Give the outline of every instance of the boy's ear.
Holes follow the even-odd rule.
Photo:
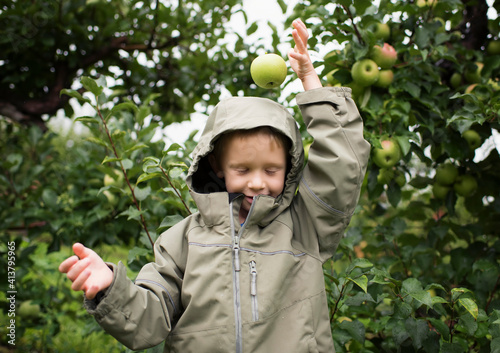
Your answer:
[[[219,167],[218,162],[217,162],[215,157],[213,154],[209,154],[208,156],[208,160],[211,167],[216,174],[218,178],[222,179],[224,177],[224,173],[223,172]]]

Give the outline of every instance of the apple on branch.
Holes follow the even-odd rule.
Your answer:
[[[469,147],[472,152],[482,145],[482,140],[479,134],[479,133],[474,130],[467,130],[463,132],[462,137],[466,140]]]
[[[389,139],[381,141],[381,148],[374,149],[374,153],[373,160],[375,164],[381,168],[389,168],[397,164],[397,162],[401,159],[402,155],[401,150],[398,143],[395,140]]]
[[[432,187],[432,192],[435,198],[440,199],[444,199],[446,198],[448,193],[452,188],[452,187],[447,185],[443,185],[439,183],[435,182]]]
[[[453,187],[456,193],[459,195],[466,197],[472,196],[476,191],[478,187],[477,181],[472,175],[464,174],[466,175],[462,175],[458,176],[456,181]]]
[[[435,179],[436,183],[437,183],[441,185],[452,185],[455,181],[458,176],[458,170],[453,164],[449,163],[443,163],[445,164],[440,164],[436,169]]]
[[[370,58],[382,69],[390,69],[395,63],[397,59],[397,53],[395,49],[389,43],[384,43],[382,47],[378,45],[373,46],[370,52]]]
[[[392,83],[394,79],[394,75],[393,71],[389,69],[384,69],[386,70],[380,70],[379,73],[379,78],[375,84],[374,85],[378,87],[385,88],[389,87]]]
[[[470,66],[466,69],[464,73],[464,77],[467,82],[472,84],[481,82],[481,72],[484,65],[484,64],[480,62],[476,62],[474,66]]]
[[[488,44],[486,50],[489,55],[500,55],[500,40],[491,40]]]
[[[380,39],[385,41],[389,39],[391,34],[390,26],[386,23],[377,22],[373,27],[373,34],[375,38]]]
[[[373,85],[379,78],[379,71],[378,66],[373,60],[369,59],[362,59],[362,60],[355,62],[351,69],[351,75],[353,79],[359,86],[363,87],[367,87]]]
[[[391,168],[380,168],[377,177],[377,183],[380,184],[384,185],[385,184],[389,184],[394,177],[394,170]]]
[[[452,88],[456,89],[461,85],[462,81],[462,76],[460,73],[456,72],[454,72],[450,78],[450,81],[449,81]]]
[[[286,63],[282,57],[276,54],[268,53],[270,54],[264,54],[259,56],[252,61],[250,69],[251,76],[257,86],[268,89],[279,87],[285,80],[287,73],[287,68]]]

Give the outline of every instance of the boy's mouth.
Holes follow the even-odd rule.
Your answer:
[[[245,198],[249,204],[252,204],[253,202],[254,196],[249,196],[245,195]]]

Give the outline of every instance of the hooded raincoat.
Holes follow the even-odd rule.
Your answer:
[[[115,279],[99,303],[87,301],[87,309],[104,329],[128,347],[135,350],[154,346],[165,341],[165,352],[261,352],[334,352],[325,291],[322,264],[334,253],[357,204],[369,154],[369,145],[363,138],[362,120],[347,88],[320,88],[300,93],[296,99],[309,132],[314,139],[305,168],[301,136],[294,119],[284,107],[268,99],[249,97],[230,98],[220,102],[211,114],[193,155],[193,162],[188,172],[187,183],[199,210],[162,234],[155,244],[155,262],[145,265],[134,282],[127,279],[124,264],[112,265]],[[287,175],[283,193],[276,198],[261,195],[255,198],[245,223],[239,225],[238,216],[242,195],[229,195],[209,165],[207,156],[213,149],[214,143],[221,134],[237,129],[251,129],[259,126],[270,126],[289,138],[291,167]]]

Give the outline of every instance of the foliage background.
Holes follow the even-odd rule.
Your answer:
[[[16,348],[31,352],[128,351],[101,330],[81,307],[82,294],[70,292],[68,281],[57,270],[58,263],[71,254],[70,245],[78,240],[93,248],[108,261],[126,261],[130,277],[151,257],[151,243],[157,235],[196,209],[182,181],[195,144],[194,133],[182,144],[166,144],[162,130],[171,123],[186,120],[196,110],[207,113],[223,94],[267,96],[296,110],[293,92],[283,97],[282,91],[265,91],[254,86],[248,73],[251,60],[263,50],[276,52],[286,39],[279,37],[274,23],[271,47],[250,44],[226,25],[232,14],[243,13],[241,1],[185,1],[181,2],[103,0],[15,1],[0,6],[0,72],[0,224],[2,275],[7,269],[7,242],[16,242],[17,333]],[[358,210],[336,256],[325,264],[325,282],[328,292],[333,335],[337,352],[500,352],[499,240],[500,160],[496,148],[483,148],[481,157],[469,148],[461,133],[475,129],[485,144],[498,131],[500,56],[488,53],[488,44],[499,37],[499,1],[441,0],[429,3],[406,1],[322,1],[299,1],[284,26],[289,27],[293,17],[306,18],[312,33],[311,45],[318,53],[333,43],[338,49],[316,63],[326,84],[351,85],[365,124],[365,136],[376,150],[384,138],[396,139],[404,157],[390,170],[392,177],[384,181],[376,180],[381,169],[371,161]],[[354,62],[370,55],[370,47],[387,41],[399,52],[391,87],[358,89],[352,82],[350,70]],[[443,199],[433,195],[435,169],[451,162],[461,173],[475,177],[479,186],[473,195],[465,198],[451,189]],[[474,90],[467,94],[467,70],[474,70],[476,61],[484,64]],[[377,21],[390,24],[391,38],[380,39],[372,32]],[[2,324],[1,350],[12,350]],[[8,308],[5,281],[0,296],[2,308]],[[257,30],[257,23],[246,22],[247,37]],[[459,85],[450,84],[453,73],[461,75]],[[65,128],[53,123],[57,118],[71,123]],[[294,79],[291,73],[283,87],[292,88]],[[311,141],[299,117],[306,145]],[[326,75],[335,69],[334,81],[326,81]],[[7,310],[3,310],[1,322],[7,322]],[[84,106],[85,116],[73,114]],[[285,14],[287,3],[278,1]]]

